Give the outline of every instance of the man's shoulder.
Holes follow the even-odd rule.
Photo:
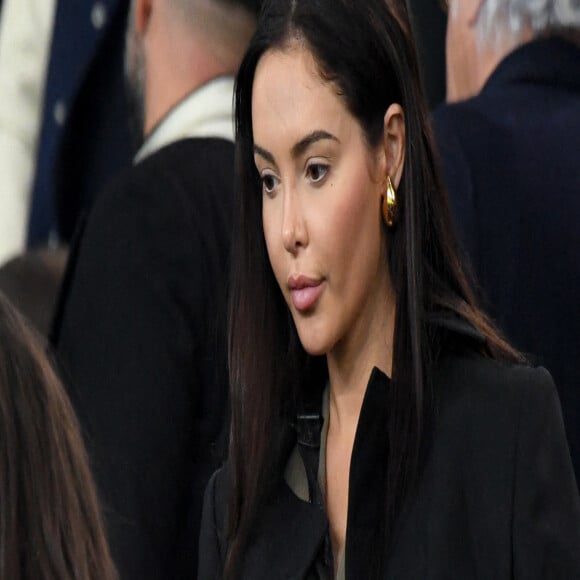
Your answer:
[[[148,170],[152,167],[156,167],[184,163],[184,168],[191,169],[203,169],[206,161],[226,163],[234,157],[234,144],[226,139],[215,137],[190,137],[180,139],[162,147],[139,162],[135,164],[134,169]]]
[[[141,183],[147,190],[161,182],[176,185],[184,180],[193,179],[205,181],[215,180],[220,181],[225,180],[230,181],[233,177],[234,147],[231,142],[218,138],[188,138],[176,141],[160,149],[121,173],[118,179],[118,185],[127,188]],[[219,168],[220,172],[214,172]]]
[[[184,139],[167,146],[118,174],[98,197],[91,212],[90,222],[108,220],[113,216],[119,220],[139,221],[144,215],[151,215],[151,211],[175,213],[178,208],[182,209],[195,205],[198,209],[203,197],[209,203],[220,203],[232,193],[234,178],[234,145],[222,139]]]
[[[453,134],[460,136],[466,133],[471,133],[489,127],[497,121],[491,108],[482,95],[478,95],[469,99],[453,103],[447,103],[439,105],[432,113],[432,121],[437,138],[440,140],[442,136]]]
[[[219,140],[199,140],[189,139],[169,146],[117,175],[96,199],[74,241],[74,251],[79,263],[68,266],[72,270],[83,264],[88,267],[103,262],[121,264],[126,271],[130,266],[139,269],[153,263],[167,271],[179,271],[170,265],[180,259],[192,269],[199,260],[221,259],[226,251],[231,213],[228,208],[233,194],[233,145]],[[196,154],[202,151],[208,153],[202,162],[196,161]],[[201,241],[212,239],[209,247]]]

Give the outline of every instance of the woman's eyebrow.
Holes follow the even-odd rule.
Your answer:
[[[331,140],[340,143],[339,139],[333,135],[323,130],[315,130],[304,137],[293,146],[291,152],[292,157],[295,159],[303,155],[306,150],[315,143],[322,140]],[[271,153],[262,147],[256,144],[253,147],[254,154],[257,154],[271,164],[276,165],[275,159],[272,153]]]
[[[254,144],[253,148],[254,152],[254,154],[256,154],[260,156],[268,162],[274,165],[276,165],[276,163],[274,157],[270,152],[263,148],[258,145]]]
[[[296,159],[302,155],[310,146],[319,141],[324,140],[332,140],[338,143],[340,143],[339,139],[333,135],[323,130],[315,130],[306,136],[298,142],[292,147],[292,157]]]

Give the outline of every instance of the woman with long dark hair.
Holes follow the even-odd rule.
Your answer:
[[[78,425],[71,405],[43,350],[42,342],[0,292],[0,579],[5,580],[116,580],[117,576],[106,540],[95,489]]]
[[[554,386],[547,371],[527,367],[476,306],[461,265],[435,157],[407,11],[403,0],[272,0],[267,2],[239,74],[236,96],[239,192],[230,319],[231,441],[229,462],[208,485],[200,545],[200,579],[219,578],[340,578],[353,579],[580,578],[580,507]]]

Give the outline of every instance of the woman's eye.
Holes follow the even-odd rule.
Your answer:
[[[266,174],[261,177],[262,181],[263,189],[264,193],[269,194],[273,193],[273,192],[276,187],[278,181],[276,177],[270,174]]]
[[[308,176],[312,182],[316,183],[322,181],[327,174],[329,169],[328,165],[321,164],[312,164],[308,166],[307,171]]]

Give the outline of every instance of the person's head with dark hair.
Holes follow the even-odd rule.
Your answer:
[[[330,426],[354,418],[354,431],[370,373],[375,366],[391,377],[388,430],[390,445],[386,464],[385,533],[387,540],[403,501],[417,476],[424,425],[431,415],[430,378],[442,338],[428,323],[435,312],[447,312],[475,328],[486,339],[480,349],[484,356],[515,359],[519,356],[501,339],[476,306],[459,261],[445,193],[437,169],[423,91],[405,2],[401,0],[270,0],[265,5],[256,32],[240,68],[236,94],[239,187],[238,220],[233,247],[233,287],[231,303],[230,356],[232,391],[232,426],[231,457],[233,484],[229,514],[228,573],[236,571],[255,516],[272,480],[279,476],[279,434],[324,375],[330,387]],[[333,544],[340,544],[340,534],[332,530]]]
[[[0,578],[15,580],[113,580],[117,577],[106,540],[95,489],[76,418],[66,394],[44,352],[39,339],[4,296],[0,292]]]

